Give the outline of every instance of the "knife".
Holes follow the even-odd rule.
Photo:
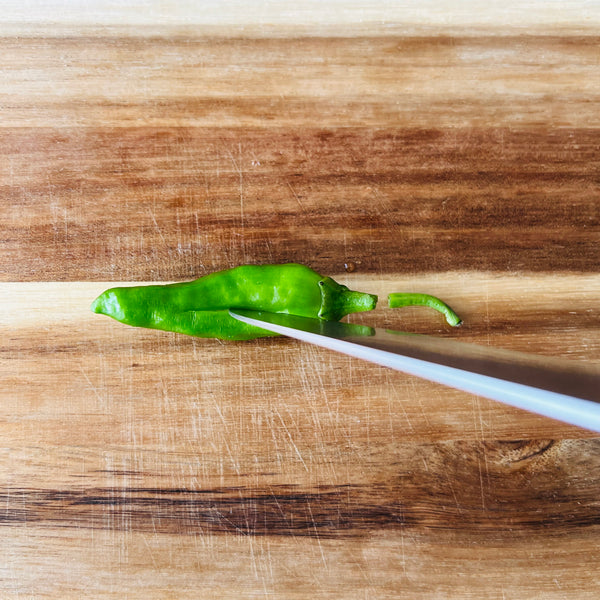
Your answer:
[[[585,363],[495,348],[425,335],[407,333],[361,325],[258,311],[234,309],[228,311],[233,318],[268,331],[294,338],[429,380],[600,433],[600,364]]]

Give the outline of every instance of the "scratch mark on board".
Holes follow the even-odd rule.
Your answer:
[[[305,470],[309,472],[308,466],[305,461],[300,452],[298,447],[294,441],[288,428],[281,416],[278,410],[276,413],[283,428],[294,450]]]
[[[94,393],[98,400],[103,401],[103,399],[98,390],[97,386],[94,385],[87,374],[84,370],[82,366],[80,364],[79,369],[80,371]]]
[[[154,212],[150,209],[147,210],[149,211],[147,211],[151,218],[159,236],[163,242],[164,246],[168,248],[169,246],[156,219]]]
[[[246,257],[244,233],[245,225],[245,209],[244,186],[244,181],[242,163],[242,144],[238,143],[238,159],[237,162],[232,152],[228,150],[229,156],[234,168],[238,174],[239,178],[239,198],[241,246],[242,254],[244,262],[246,262]]]

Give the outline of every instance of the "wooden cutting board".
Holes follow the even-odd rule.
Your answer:
[[[95,295],[118,282],[180,281],[244,263],[301,262],[352,287],[380,295],[379,308],[352,321],[584,361],[600,361],[600,110],[600,13],[593,3],[575,2],[550,9],[540,1],[486,8],[442,2],[377,7],[350,2],[290,7],[286,3],[174,5],[164,1],[120,8],[100,0],[68,12],[62,3],[8,4],[0,35],[0,598],[348,598],[588,599],[600,597],[600,440],[596,434],[280,337],[235,344],[130,328],[88,311]],[[386,309],[386,294],[402,290],[432,293],[448,301],[465,320],[461,329],[449,329],[438,314],[422,309]]]

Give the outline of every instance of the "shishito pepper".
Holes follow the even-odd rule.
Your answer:
[[[242,323],[229,316],[228,308],[261,310],[336,321],[351,313],[375,309],[378,296],[351,290],[301,264],[290,263],[281,265],[245,265],[213,273],[189,282],[169,284],[111,288],[102,293],[92,304],[92,310],[109,316],[127,325],[171,331],[198,337],[209,337],[230,340],[244,340],[275,335],[259,328]]]
[[[168,284],[110,288],[97,297],[91,307],[94,312],[104,314],[128,325],[170,331],[198,337],[207,337],[231,340],[243,340],[278,335],[241,322],[231,317],[228,312],[229,308],[250,309],[337,321],[347,314],[375,309],[378,296],[349,289],[303,265],[290,263],[279,265],[246,265],[210,274],[190,282]],[[414,293],[395,293],[389,295],[389,307],[422,305],[430,307],[444,314],[449,324],[455,326],[461,323],[460,319],[449,306],[434,296]]]

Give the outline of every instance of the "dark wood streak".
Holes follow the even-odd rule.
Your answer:
[[[267,489],[238,486],[202,489],[124,486],[55,490],[5,488],[0,495],[0,524],[6,526],[47,526],[112,529],[188,534],[204,533],[219,534],[299,536],[331,538],[368,535],[377,531],[413,528],[423,533],[440,531],[503,536],[544,533],[549,526],[554,536],[572,529],[600,526],[600,500],[597,481],[600,474],[600,439],[577,442],[576,446],[551,440],[423,445],[420,455],[404,464],[398,464],[396,477],[367,484],[321,485],[309,490],[296,485],[273,485]],[[577,454],[588,470],[585,480],[565,470],[567,458]],[[125,474],[117,471],[111,474],[117,479]]]
[[[413,129],[385,128],[240,130],[220,128],[169,129],[140,127],[111,129],[3,129],[0,133],[1,160],[10,162],[17,177],[0,188],[0,201],[6,208],[0,242],[3,258],[2,280],[37,280],[43,267],[44,279],[63,280],[91,279],[112,280],[185,279],[245,262],[304,262],[331,274],[343,272],[345,261],[356,261],[359,272],[378,272],[384,264],[395,272],[427,272],[460,269],[595,272],[599,261],[598,142],[596,129],[560,129],[529,128],[521,131],[504,128]],[[85,212],[79,208],[81,199],[86,200]],[[177,247],[164,242],[177,238]],[[333,265],[332,257],[344,258]]]

